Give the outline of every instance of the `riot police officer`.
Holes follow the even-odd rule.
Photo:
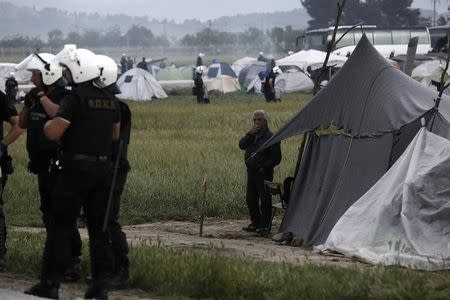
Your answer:
[[[120,205],[121,197],[127,178],[130,166],[127,156],[131,127],[131,112],[128,105],[125,102],[118,100],[121,112],[120,135],[119,141],[114,143],[112,150],[113,155],[112,157],[117,167],[114,171],[116,174],[116,180],[112,192],[112,199],[111,211],[109,212],[108,225],[107,227],[110,234],[114,263],[114,271],[108,286],[112,289],[122,289],[128,287],[129,273],[129,262],[128,255],[129,249],[125,234],[122,230],[119,220]],[[97,60],[100,70],[100,81],[104,86],[104,90],[112,95],[120,93],[120,90],[116,84],[118,71],[117,65],[112,58],[102,55],[97,55]]]
[[[89,236],[89,247],[93,280],[92,284],[85,293],[85,298],[108,299],[107,283],[112,271],[112,258],[108,231],[103,231],[102,227],[106,211],[108,195],[110,188],[112,169],[111,154],[112,142],[118,140],[120,129],[120,112],[117,101],[93,84],[93,80],[100,76],[95,53],[85,49],[77,49],[75,45],[66,45],[62,51],[56,55],[55,59],[64,66],[63,74],[73,86],[73,93],[63,98],[56,116],[44,125],[44,134],[51,140],[60,140],[62,151],[60,155],[61,169],[52,192],[52,217],[55,223],[55,229],[47,238],[54,252],[51,261],[49,270],[44,274],[40,284],[36,285],[32,295],[57,298],[60,280],[71,259],[71,241],[70,234],[82,206],[87,219],[87,224]]]
[[[57,159],[57,151],[58,145],[56,142],[48,140],[44,135],[43,128],[46,121],[54,117],[59,107],[60,101],[70,92],[65,88],[66,82],[62,75],[62,68],[57,64],[53,62],[54,55],[47,53],[41,53],[39,54],[34,54],[19,64],[26,65],[27,70],[32,73],[31,80],[35,86],[25,96],[24,105],[19,116],[19,126],[24,129],[27,129],[27,140],[26,145],[29,158],[28,170],[32,173],[37,175],[40,198],[40,209],[42,213],[42,218],[47,234],[51,229],[52,223],[50,214],[51,208],[51,201],[50,197],[54,182],[54,174],[50,172],[50,164]],[[69,280],[75,281],[81,278],[80,255],[81,257],[81,238],[77,227],[75,225],[72,232],[72,263],[67,274]],[[45,245],[42,263],[42,270],[47,269],[49,252],[48,245]]]
[[[18,127],[18,114],[13,102],[8,100],[7,96],[2,92],[0,90],[0,272],[3,272],[5,267],[5,260],[6,248],[5,244],[6,240],[6,226],[5,217],[3,209],[4,204],[3,193],[7,180],[9,174],[13,173],[12,159],[8,154],[7,147],[17,139],[23,131]],[[10,122],[11,128],[6,136],[3,135],[3,122]]]

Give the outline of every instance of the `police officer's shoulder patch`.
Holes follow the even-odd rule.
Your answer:
[[[97,98],[93,99],[90,99],[87,101],[88,107],[92,109],[103,110],[115,110],[116,108],[115,100],[106,98],[100,99],[102,98]]]

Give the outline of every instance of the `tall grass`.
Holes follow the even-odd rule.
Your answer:
[[[265,109],[269,115],[269,127],[274,132],[293,116],[310,97],[310,95],[296,94],[285,94],[281,103],[266,103],[261,96],[236,93],[224,95],[211,95],[211,105],[198,105],[192,95],[176,95],[164,100],[157,100],[146,103],[130,103],[132,114],[132,134],[129,149],[129,159],[132,167],[124,193],[122,202],[121,219],[124,224],[149,222],[160,219],[192,220],[197,218],[199,202],[202,196],[201,184],[205,174],[208,180],[206,215],[212,217],[235,218],[248,216],[245,204],[245,185],[246,171],[243,160],[243,153],[238,146],[238,141],[251,126],[251,113],[257,109]],[[41,225],[39,209],[36,178],[26,172],[27,158],[25,147],[25,137],[23,136],[10,147],[10,153],[14,158],[16,170],[9,179],[5,192],[6,212],[9,224],[20,225]],[[293,172],[295,165],[300,138],[292,138],[282,143],[283,160],[275,172],[275,180],[281,180]]]
[[[130,255],[131,287],[141,289],[153,295],[178,298],[253,299],[419,299],[448,299],[450,292],[450,278],[448,272],[420,272],[394,267],[387,268],[383,267],[343,268],[329,266],[301,265],[251,261],[241,258],[224,256],[215,248],[200,253],[189,250],[178,250],[157,246],[148,246],[139,245],[131,247]],[[7,271],[36,277],[38,273],[38,258],[43,242],[43,235],[13,232],[7,245],[14,250],[8,254]],[[87,256],[82,256],[83,271],[87,274]]]

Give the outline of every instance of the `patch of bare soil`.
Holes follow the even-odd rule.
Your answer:
[[[158,222],[140,225],[124,226],[124,230],[130,243],[136,244],[153,245],[157,244],[179,249],[189,249],[199,251],[206,250],[214,247],[226,255],[241,257],[254,260],[300,264],[309,263],[320,265],[333,265],[345,267],[352,266],[365,266],[350,259],[340,256],[326,256],[296,247],[287,246],[274,243],[269,237],[262,237],[254,233],[245,232],[241,229],[248,224],[248,220],[237,220],[205,219],[203,229],[203,236],[199,237],[199,224],[193,222],[171,221]],[[6,274],[0,274],[0,289],[5,288],[18,291],[23,291],[31,285],[33,281],[22,279]],[[62,284],[61,299],[71,299],[82,298],[85,287],[83,284]],[[110,293],[110,299],[141,299],[145,295],[140,291],[134,290],[116,291]],[[15,227],[11,230],[31,232],[37,232],[43,230],[34,228]],[[277,232],[280,220],[274,220],[273,234]],[[81,229],[82,237],[87,238],[86,229]],[[3,296],[0,290],[0,300]]]

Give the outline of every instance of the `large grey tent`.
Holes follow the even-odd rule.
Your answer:
[[[308,137],[293,185],[287,209],[280,228],[280,232],[291,232],[303,241],[305,245],[317,245],[323,243],[338,220],[351,205],[379,180],[403,152],[420,128],[420,117],[425,117],[429,124],[433,124],[432,132],[447,138],[450,138],[450,99],[443,99],[439,112],[434,110],[437,95],[435,91],[422,85],[395,68],[383,57],[378,53],[364,35],[352,55],[341,69],[326,86],[267,142],[265,147],[292,136],[306,133]],[[327,128],[332,124],[347,134],[338,134],[318,135],[314,131]]]

